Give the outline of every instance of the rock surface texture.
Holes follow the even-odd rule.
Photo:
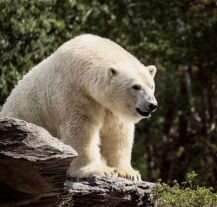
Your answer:
[[[78,154],[69,146],[64,144],[58,139],[53,137],[44,129],[21,120],[8,118],[1,118],[0,121],[0,207],[17,207],[21,206],[30,207],[108,207],[131,207],[142,206],[144,207],[153,206],[153,203],[151,191],[154,184],[146,182],[137,182],[129,181],[125,179],[116,177],[91,177],[84,179],[74,179],[66,177],[66,172],[70,163]]]

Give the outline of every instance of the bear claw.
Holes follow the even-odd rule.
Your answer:
[[[118,176],[121,177],[125,178],[132,181],[141,181],[141,176],[139,172],[131,168],[127,169],[118,169]]]

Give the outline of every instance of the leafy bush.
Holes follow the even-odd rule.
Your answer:
[[[154,196],[157,201],[159,207],[217,207],[217,194],[213,193],[213,189],[211,188],[202,187],[198,186],[199,185],[194,186],[194,179],[196,175],[195,172],[190,172],[192,173],[187,174],[186,182],[183,182],[182,185],[181,185],[176,182],[174,183],[172,187],[171,187],[167,184],[163,183],[159,183],[154,190]]]

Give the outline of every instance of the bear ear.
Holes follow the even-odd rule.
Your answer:
[[[157,70],[156,66],[152,65],[146,67],[153,78],[154,78],[157,71]]]
[[[110,77],[114,77],[114,76],[118,75],[118,74],[117,70],[112,67],[110,69],[109,67],[108,73]]]

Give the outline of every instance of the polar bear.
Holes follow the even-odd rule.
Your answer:
[[[54,53],[37,65],[20,80],[18,84],[13,90],[2,109],[1,116],[18,118],[38,125],[48,130],[50,134],[61,139],[65,143],[73,147],[78,152],[79,156],[73,160],[68,170],[68,174],[73,177],[87,177],[92,175],[101,176],[117,176],[124,177],[131,180],[141,180],[140,173],[132,168],[131,163],[131,154],[134,136],[134,132],[135,124],[143,118],[150,117],[151,113],[157,108],[157,102],[154,95],[155,88],[154,77],[156,73],[156,66],[145,66],[137,59],[119,45],[108,39],[89,34],[85,34],[76,37],[65,43],[57,49]]]

